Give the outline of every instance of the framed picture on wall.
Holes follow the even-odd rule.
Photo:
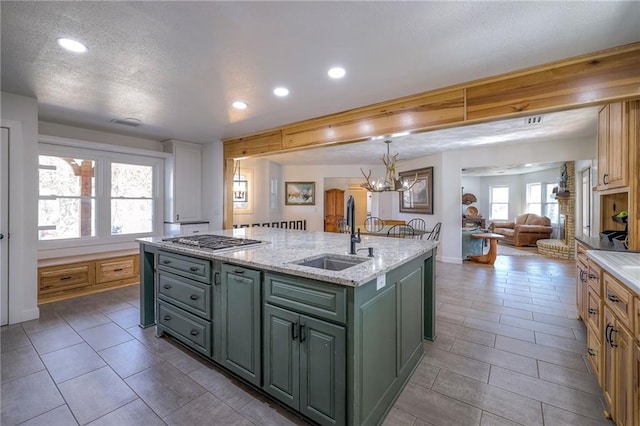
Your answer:
[[[315,205],[315,182],[285,182],[285,205]]]
[[[399,193],[399,208],[400,212],[426,214],[433,214],[433,167],[428,167],[420,169],[407,171],[399,173],[400,177],[406,179],[411,182],[417,176],[416,182],[411,189]]]

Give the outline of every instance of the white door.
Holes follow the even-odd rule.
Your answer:
[[[591,170],[590,168],[582,171],[582,223],[583,227],[582,231],[582,235],[587,237],[591,236]]]
[[[8,297],[9,293],[8,276],[8,187],[8,164],[9,128],[1,127],[0,164],[0,325],[4,325],[8,324]]]

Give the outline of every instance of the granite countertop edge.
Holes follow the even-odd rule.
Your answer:
[[[622,252],[595,250],[587,250],[587,256],[596,262],[612,275],[628,287],[635,292],[636,296],[640,295],[640,253],[634,252]]]
[[[310,231],[273,229],[258,227],[207,232],[208,234],[232,236],[260,240],[264,243],[242,249],[235,249],[227,251],[212,251],[179,245],[163,241],[164,237],[150,237],[136,239],[140,243],[166,249],[187,255],[197,256],[276,273],[281,273],[351,287],[361,286],[392,270],[429,252],[438,246],[439,242],[414,239],[405,239],[362,235],[362,242],[356,245],[358,249],[374,248],[374,258],[366,256],[367,250],[361,250],[355,255],[348,254],[350,235]],[[341,271],[333,271],[298,265],[291,263],[310,259],[323,254],[330,254],[342,257],[356,257],[365,261]]]

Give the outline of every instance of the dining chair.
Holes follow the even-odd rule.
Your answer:
[[[377,217],[369,217],[365,220],[364,224],[365,230],[368,232],[380,232],[384,227],[384,221],[381,219]]]
[[[350,231],[349,227],[345,218],[339,218],[337,222],[338,229],[340,233],[350,233]]]
[[[441,222],[438,222],[430,233],[428,237],[427,236],[427,240],[436,241],[440,240],[439,239],[440,232],[441,226]]]
[[[415,238],[417,238],[422,239],[425,233],[427,233],[426,230],[426,223],[423,219],[419,218],[415,218],[410,220],[407,224],[413,227],[415,232]]]
[[[391,227],[387,233],[387,237],[406,238],[413,238],[415,234],[413,226],[408,225],[398,224]]]

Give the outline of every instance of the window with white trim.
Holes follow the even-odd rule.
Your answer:
[[[553,197],[553,191],[557,184],[558,183],[547,183],[535,182],[526,184],[526,197],[527,213],[533,213],[548,217],[552,223],[558,223],[558,218],[559,212],[557,200]]]
[[[79,245],[131,241],[139,237],[160,233],[162,224],[162,181],[163,159],[149,156],[46,144],[41,142],[39,160],[38,239],[49,247],[70,244]]]
[[[509,186],[492,186],[490,189],[490,220],[507,220],[509,216]]]

